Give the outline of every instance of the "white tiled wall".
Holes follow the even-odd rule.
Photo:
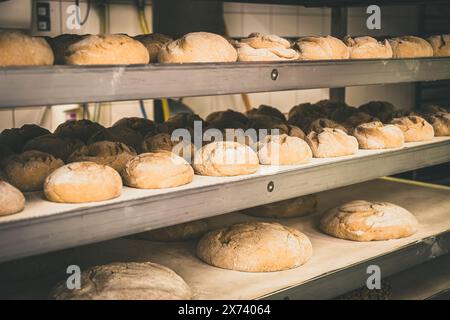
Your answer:
[[[229,35],[233,37],[243,37],[252,32],[271,33],[286,37],[297,37],[311,35],[326,35],[330,33],[331,10],[326,8],[306,8],[298,6],[224,3],[224,15]],[[382,30],[366,30],[366,17],[365,8],[349,8],[348,32],[353,35],[395,35],[416,33],[418,11],[416,7],[390,6],[382,9]],[[357,105],[372,99],[390,100],[403,108],[411,108],[414,102],[414,86],[409,84],[399,85],[356,87],[347,89],[347,102],[353,105]],[[325,89],[249,94],[252,106],[257,106],[264,103],[275,106],[286,112],[294,105],[303,102],[315,101],[328,98],[329,90]],[[136,10],[134,6],[119,4],[109,7],[109,33],[127,33],[131,35],[141,33]],[[30,28],[31,0],[13,0],[0,4],[0,27]],[[193,98],[187,98],[183,101],[203,117],[213,111],[229,108],[244,111],[244,106],[240,95]],[[71,1],[53,1],[52,6],[52,20],[55,15],[54,29],[51,35],[62,33],[99,33],[100,23],[98,13],[93,7],[87,24],[79,30],[68,30],[65,24],[66,10]],[[108,125],[125,116],[141,116],[139,105],[134,102],[118,102],[102,107],[102,123]],[[28,121],[35,122],[42,116],[42,108],[17,109],[13,117],[12,111],[0,111],[0,129],[19,125]],[[52,129],[64,119],[63,110],[74,106],[57,106],[44,118],[44,124]],[[151,27],[151,6],[147,6],[146,13],[148,22]],[[148,101],[145,106],[148,114],[152,113],[152,102]],[[85,11],[85,3],[82,3],[82,16]]]

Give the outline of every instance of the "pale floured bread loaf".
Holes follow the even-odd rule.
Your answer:
[[[389,42],[392,48],[394,58],[405,58],[424,57],[428,57],[433,56],[433,49],[431,45],[425,40],[421,38],[414,36],[403,36],[390,39],[389,38]]]
[[[289,41],[276,35],[263,35],[259,33],[252,33],[246,38],[242,39],[240,43],[238,43],[237,47],[238,61],[274,61],[293,60],[297,60],[299,56],[297,50],[291,49],[291,45]]]
[[[291,165],[308,163],[312,157],[311,149],[305,141],[299,138],[289,136],[285,134],[280,135],[267,135],[263,140],[258,143],[258,156],[261,164],[270,165]]]
[[[358,142],[356,138],[339,129],[325,128],[321,132],[311,131],[306,137],[306,141],[310,147],[315,158],[323,158],[345,156],[355,154],[358,150]]]
[[[444,34],[442,35],[437,35],[429,37],[428,40],[432,47],[433,48],[434,56],[450,56],[450,34]]]
[[[149,61],[149,53],[142,43],[126,35],[116,34],[112,34],[108,35],[90,35],[77,42],[74,43],[68,47],[65,53],[65,63],[72,65],[89,65],[112,64],[147,64]]]
[[[394,125],[384,125],[378,121],[366,123],[357,126],[352,134],[358,139],[359,148],[364,149],[382,149],[402,147],[404,143],[404,137],[403,133],[401,129]]]
[[[144,140],[141,147],[142,152],[153,152],[168,151],[173,153],[185,159],[186,161],[191,162],[195,153],[195,145],[190,142],[191,141],[178,140],[174,138],[168,133],[158,133],[158,134],[146,136]]]
[[[8,182],[24,192],[37,191],[42,190],[45,179],[55,170],[63,166],[64,162],[60,159],[57,159],[49,154],[37,151],[26,151],[21,154],[11,156],[5,161],[4,170]]]
[[[184,185],[192,182],[194,175],[193,169],[186,160],[170,152],[157,152],[153,153],[144,153],[130,160],[126,165],[122,173],[124,181],[127,186],[143,189],[154,189],[169,188]]]
[[[209,264],[221,268],[249,272],[266,272],[286,270],[298,267],[304,264],[312,255],[312,246],[310,241],[307,236],[295,229],[284,226],[278,223],[256,222],[248,222],[233,225],[229,227],[218,229],[208,233],[202,237],[197,246],[197,254],[200,259]]]
[[[428,122],[433,126],[435,136],[450,136],[450,113],[439,112],[431,115],[427,117]]]
[[[199,238],[207,232],[209,231],[209,226],[206,220],[195,220],[197,221],[186,222],[188,223],[179,224],[163,228],[141,233],[134,235],[133,238],[154,241],[166,241],[170,242],[175,241],[184,241],[191,240]]]
[[[345,44],[349,47],[350,51],[350,59],[376,59],[374,58],[387,59],[392,58],[393,54],[392,49],[388,41],[380,42],[373,38],[368,36],[352,38],[348,35],[344,40]]]
[[[100,141],[87,146],[84,146],[78,149],[68,158],[67,162],[94,162],[101,165],[107,165],[120,173],[124,169],[127,162],[136,156],[136,152],[126,145],[120,142]]]
[[[147,262],[130,262],[126,263],[113,263],[105,265],[94,266],[82,272],[81,277],[81,288],[73,290],[67,289],[66,280],[56,286],[52,293],[52,298],[59,300],[186,300],[191,299],[192,295],[190,288],[180,276],[170,269],[155,263]]]
[[[162,63],[197,63],[220,62],[233,62],[237,60],[237,53],[233,46],[224,38],[221,36],[216,34],[204,32],[193,32],[185,35],[181,38],[166,45],[159,51],[158,57],[158,61]]]
[[[56,170],[46,178],[44,185],[44,193],[47,199],[53,202],[66,203],[81,203],[102,201],[112,199],[120,196],[122,189],[122,181],[120,176],[115,170],[108,166],[97,164],[93,162],[76,162],[64,166]]]
[[[153,34],[145,34],[139,35],[134,37],[134,39],[139,41],[140,42],[145,46],[148,51],[150,58],[150,62],[157,62],[158,58],[158,54],[161,49],[165,45],[173,41],[173,39],[165,35],[156,33],[151,33]]]
[[[31,37],[20,32],[14,31],[4,31],[0,33],[0,66],[29,66],[52,65],[54,61],[54,56],[51,48],[44,38],[36,37]]]
[[[300,38],[296,43],[297,48],[299,51],[299,60],[322,60],[345,59],[349,59],[350,54],[349,49],[342,41],[334,37],[330,36],[324,37],[308,37]]]
[[[403,208],[394,204],[386,202],[371,202],[360,200],[356,200],[344,204],[340,206],[327,211],[320,220],[320,229],[324,232],[328,234],[339,238],[358,241],[386,240],[407,237],[413,234],[417,231],[418,223],[415,217],[410,212]]]
[[[212,176],[232,176],[250,174],[256,172],[259,166],[259,160],[257,154],[248,146],[232,141],[220,141],[210,143],[195,152],[194,165],[195,172],[201,175]]]
[[[308,215],[313,213],[316,211],[318,202],[315,194],[308,195],[294,198],[276,202],[263,205],[243,210],[239,211],[248,215],[264,218],[290,218]]]
[[[4,181],[0,180],[0,216],[11,215],[20,212],[24,209],[25,205],[25,198],[21,192],[16,188],[8,183]]]
[[[431,140],[434,136],[434,131],[433,126],[429,123],[422,117],[410,115],[411,116],[400,117],[402,118],[396,118],[391,121],[391,124],[393,124],[400,128],[403,132],[405,138],[405,142],[410,142]]]

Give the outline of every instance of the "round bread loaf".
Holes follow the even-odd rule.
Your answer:
[[[88,145],[97,142],[103,141],[120,142],[125,144],[131,147],[139,153],[143,139],[142,135],[137,131],[136,131],[124,126],[117,126],[103,129],[95,133],[91,136],[87,142]]]
[[[433,126],[435,136],[450,136],[450,113],[446,113],[440,112],[431,115],[427,117],[428,122]]]
[[[156,132],[156,125],[154,121],[148,119],[136,117],[130,117],[126,118],[123,118],[115,123],[114,122],[113,127],[125,127],[133,130],[138,132],[144,137],[148,134],[155,134]]]
[[[248,126],[249,120],[243,113],[229,109],[225,111],[217,111],[212,113],[207,116],[206,121],[209,125],[219,129],[231,128],[238,129],[244,129]],[[220,125],[225,123],[227,126]]]
[[[44,38],[36,37],[31,37],[20,32],[14,31],[2,31],[0,34],[0,66],[28,66],[51,65],[53,64],[54,60],[52,49]]]
[[[26,124],[19,128],[7,129],[3,130],[0,136],[0,144],[7,147],[16,153],[20,153],[27,141],[31,140],[40,136],[50,134],[50,131],[37,125],[31,124]]]
[[[404,135],[405,141],[406,142],[424,141],[431,140],[434,136],[434,130],[432,125],[427,122],[423,117],[410,115],[411,116],[407,116],[393,119],[390,123],[395,125],[401,129]]]
[[[407,237],[415,233],[417,230],[418,223],[416,219],[410,212],[403,208],[394,204],[386,202],[371,202],[360,200],[356,200],[344,204],[340,206],[327,211],[322,217],[320,223],[320,229],[324,232],[335,237],[349,240],[360,241],[386,240]]]
[[[5,175],[9,183],[24,192],[38,191],[42,190],[45,179],[55,170],[65,164],[61,159],[57,159],[49,154],[38,151],[26,151],[21,154],[11,156],[5,161],[4,168]]]
[[[359,148],[364,149],[382,149],[402,147],[404,143],[404,137],[403,133],[401,129],[394,125],[384,125],[378,121],[366,123],[357,126],[354,131],[353,134],[356,138],[358,140]]]
[[[311,149],[305,141],[296,137],[291,137],[285,134],[280,135],[269,135],[263,140],[258,143],[258,156],[261,164],[270,165],[292,165],[308,163],[312,157]]]
[[[276,35],[264,35],[260,33],[256,32],[252,33],[246,38],[241,39],[241,42],[245,43],[254,48],[269,48],[269,49],[282,47],[283,48],[288,49],[291,47],[291,43],[287,40],[283,38]]]
[[[82,65],[121,64],[148,64],[150,59],[148,51],[142,43],[126,35],[118,34],[111,34],[107,35],[90,35],[68,46],[65,52],[65,63],[71,65]]]
[[[160,50],[158,56],[158,61],[161,63],[197,63],[220,62],[235,62],[237,59],[237,53],[233,46],[224,38],[221,36],[216,34],[204,32],[193,32],[185,35],[179,39],[169,43]]]
[[[40,136],[29,141],[24,145],[23,151],[34,150],[41,151],[52,155],[56,158],[62,159],[64,161],[76,150],[85,144],[80,140],[76,139],[61,138],[56,135],[52,134],[47,134],[49,135]]]
[[[315,158],[323,158],[345,156],[355,154],[358,150],[358,142],[356,138],[347,134],[343,131],[339,129],[325,128],[320,132],[312,131],[306,136],[306,143],[310,146],[312,153]]]
[[[257,108],[253,108],[245,113],[249,117],[251,117],[261,115],[270,116],[268,117],[274,118],[282,122],[286,122],[287,120],[285,116],[282,112],[275,108],[267,105],[261,105]]]
[[[221,268],[249,272],[268,272],[285,270],[295,268],[304,264],[312,255],[312,246],[310,240],[304,234],[297,230],[277,223],[255,222],[247,222],[233,225],[229,227],[219,229],[208,233],[202,237],[197,246],[197,254],[200,259],[209,264]]]
[[[445,34],[441,35],[435,35],[428,38],[428,41],[431,45],[433,49],[434,55],[435,56],[450,56],[450,34]]]
[[[311,122],[307,131],[308,133],[312,132],[321,133],[325,128],[334,129],[338,129],[346,133],[346,131],[345,127],[334,121],[326,118],[320,118]]]
[[[166,45],[173,41],[173,39],[165,35],[156,33],[151,33],[153,34],[145,34],[139,35],[134,37],[134,39],[142,43],[146,48],[149,54],[150,58],[150,62],[157,62],[158,58],[158,54],[161,49]]]
[[[179,241],[184,241],[191,240],[199,238],[203,235],[209,230],[209,226],[206,220],[195,220],[197,221],[186,222],[188,223],[179,224],[163,228],[141,233],[134,235],[133,237],[138,239],[154,241],[166,241],[170,242]]]
[[[264,218],[291,218],[303,216],[311,214],[315,212],[317,207],[317,196],[314,194],[308,195],[294,198],[276,202],[263,205],[247,209],[241,210],[242,213],[253,216]]]
[[[67,162],[94,162],[98,164],[108,166],[120,173],[124,169],[127,162],[136,156],[136,152],[124,144],[119,142],[101,141],[102,142],[97,142],[87,146],[84,146],[78,149],[68,158]]]
[[[299,56],[297,50],[291,49],[291,45],[289,41],[276,35],[263,35],[259,33],[252,33],[246,38],[242,39],[240,43],[237,44],[238,61],[274,61],[293,60],[297,60]]]
[[[392,48],[394,58],[405,58],[424,57],[428,57],[433,56],[433,49],[431,45],[425,40],[421,38],[413,36],[403,36],[390,39],[389,38],[389,42]]]
[[[381,122],[386,123],[390,120],[391,116],[395,111],[395,109],[394,105],[388,102],[384,101],[371,101],[365,104],[364,104],[359,107],[359,111],[365,112],[374,117],[378,118]]]
[[[4,181],[0,180],[0,216],[11,215],[20,212],[24,209],[25,205],[25,198],[19,190],[8,183]]]
[[[120,196],[122,189],[122,181],[120,175],[112,168],[104,165],[100,165],[93,162],[76,162],[64,166],[56,170],[46,178],[44,185],[44,192],[47,199],[53,202],[66,203],[76,203],[97,202],[112,199]]]
[[[373,38],[368,36],[352,38],[348,35],[344,40],[345,44],[349,47],[350,51],[350,59],[373,59],[377,58],[382,59],[387,59],[392,58],[393,54],[392,48],[387,40],[384,40],[384,42],[380,42]]]
[[[76,121],[67,121],[59,125],[54,132],[54,134],[62,138],[77,139],[82,140],[85,144],[89,139],[89,138],[97,132],[105,128],[101,125],[97,123],[93,122],[89,120],[78,120]]]
[[[446,113],[450,112],[450,108],[449,106],[433,105],[426,105],[420,109],[420,112],[423,114],[429,114],[442,113],[442,112]]]
[[[141,151],[145,153],[148,152],[155,152],[168,151],[173,153],[183,158],[190,163],[191,163],[195,153],[195,145],[189,141],[179,140],[173,140],[170,134],[164,133],[159,133],[159,134],[147,136],[144,140],[141,147]]]
[[[299,60],[322,60],[345,59],[349,59],[350,51],[348,47],[340,40],[334,37],[330,36],[324,37],[307,37],[301,38],[296,42],[296,46],[299,51]]]
[[[250,174],[256,172],[259,166],[259,160],[257,154],[248,146],[232,141],[219,141],[207,144],[199,150],[196,151],[194,158],[194,169],[197,174],[208,176],[232,176]]]
[[[192,182],[194,175],[193,169],[186,160],[170,152],[159,152],[155,153],[144,153],[130,160],[126,165],[122,173],[125,184],[130,187],[145,189],[154,189],[169,188],[184,185]]]
[[[53,51],[54,56],[55,64],[65,64],[65,54],[68,47],[73,44],[87,37],[89,35],[67,34],[63,34],[49,39],[48,41]]]
[[[147,262],[129,262],[127,263],[114,263],[92,267],[82,272],[81,277],[81,288],[73,290],[67,289],[66,280],[56,286],[52,293],[53,298],[59,300],[186,300],[191,299],[192,295],[191,290],[184,280],[172,270],[158,264]]]

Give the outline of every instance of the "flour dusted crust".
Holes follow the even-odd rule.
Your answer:
[[[237,44],[238,61],[274,61],[293,60],[297,60],[299,56],[297,50],[291,49],[291,45],[289,41],[276,35],[263,35],[259,33],[252,33],[246,38],[242,39],[240,43]]]
[[[450,136],[450,113],[438,112],[427,117],[428,122],[433,126],[435,136]]]
[[[345,156],[355,154],[358,150],[358,142],[356,138],[339,129],[328,128],[324,128],[321,132],[311,131],[306,137],[306,141],[310,147],[315,158],[323,158]]]
[[[5,175],[9,183],[10,183],[23,192],[39,191],[42,190],[45,179],[56,169],[64,165],[64,163],[61,159],[57,159],[49,154],[38,151],[26,151],[20,154],[11,156],[5,161],[4,168]]]
[[[382,149],[402,147],[404,144],[404,135],[401,129],[394,125],[384,125],[378,121],[366,123],[357,126],[352,134],[357,138],[360,149]]]
[[[27,142],[24,147],[22,151],[35,150],[47,153],[52,155],[56,158],[62,159],[64,161],[76,150],[84,145],[84,143],[77,139],[61,138],[56,135],[52,134],[47,135],[39,136]]]
[[[166,45],[159,51],[158,57],[158,61],[162,63],[197,63],[220,62],[233,62],[237,60],[237,53],[233,46],[224,38],[221,36],[216,34],[204,32],[193,32],[185,35],[181,38]]]
[[[320,220],[320,229],[324,232],[328,234],[339,238],[358,241],[386,240],[407,237],[413,234],[417,231],[418,223],[415,217],[410,212],[403,208],[394,204],[386,202],[371,202],[360,200],[356,200],[344,204],[340,206],[327,211]]]
[[[78,139],[86,143],[92,135],[101,130],[106,128],[101,125],[97,123],[93,122],[89,120],[78,120],[76,121],[67,121],[59,125],[55,130],[54,134],[62,138]]]
[[[112,199],[120,196],[122,189],[122,181],[120,175],[112,168],[104,165],[100,165],[93,162],[76,162],[64,166],[56,170],[46,178],[44,185],[44,193],[47,199],[53,202],[66,203],[81,203],[102,201]]]
[[[127,162],[136,156],[136,152],[124,144],[119,142],[101,141],[102,142],[97,142],[87,146],[84,146],[78,149],[68,158],[67,162],[94,162],[98,164],[108,166],[120,173],[124,169]]]
[[[290,218],[303,216],[311,214],[316,211],[318,202],[315,194],[308,195],[271,203],[239,211],[245,214],[257,217],[266,218]]]
[[[301,38],[295,43],[299,51],[299,60],[322,60],[345,59],[349,59],[350,51],[348,47],[340,40],[334,37],[330,36],[324,37],[307,37]]]
[[[52,50],[47,42],[44,38],[36,37],[31,37],[20,32],[16,31],[0,31],[0,66],[29,66],[52,65],[54,61],[54,56]]]
[[[350,51],[350,59],[373,59],[377,58],[382,59],[387,59],[392,58],[393,52],[391,46],[387,40],[385,40],[382,42],[377,41],[376,39],[368,36],[352,38],[348,35],[344,40],[345,44],[349,47]]]
[[[186,160],[170,152],[156,152],[154,153],[144,153],[130,160],[126,165],[122,173],[123,178],[126,185],[131,187],[143,189],[154,189],[169,188],[184,185],[192,182],[194,174],[193,169]]]
[[[394,58],[405,58],[424,57],[428,57],[433,56],[433,49],[431,45],[425,40],[421,38],[414,36],[403,36],[390,39],[389,38],[389,42],[392,48]]]
[[[308,163],[312,157],[311,149],[305,141],[299,138],[289,136],[285,134],[280,135],[267,135],[263,140],[258,143],[258,156],[261,164],[270,165],[291,165]]]
[[[201,238],[197,246],[197,254],[200,259],[209,264],[221,268],[249,272],[266,272],[286,270],[298,267],[304,264],[312,255],[312,246],[310,240],[304,234],[297,230],[277,223],[255,222],[247,222],[233,225],[229,227],[223,228],[210,232]]]
[[[186,300],[191,299],[192,295],[191,289],[180,276],[170,269],[155,263],[147,262],[130,262],[126,263],[114,263],[92,267],[82,272],[81,277],[81,289],[68,290],[65,281],[56,286],[52,293],[53,298],[59,300]]]
[[[175,241],[184,241],[191,240],[199,238],[206,233],[209,229],[209,225],[206,220],[198,220],[180,224],[171,226],[146,232],[140,233],[133,237],[144,240],[157,241],[166,241],[170,242]]]
[[[195,172],[201,175],[212,176],[232,176],[250,174],[256,172],[259,166],[259,160],[257,154],[248,146],[232,141],[219,141],[210,143],[196,151],[194,159],[194,168]]]
[[[77,42],[70,45],[65,52],[65,63],[72,65],[89,65],[112,64],[147,64],[149,61],[149,53],[142,43],[126,35],[116,34],[111,34],[109,35],[90,35]]]
[[[450,56],[450,34],[445,34],[441,35],[436,35],[432,36],[427,39],[433,48],[434,56]]]
[[[148,51],[150,58],[150,62],[157,62],[158,58],[159,51],[166,45],[172,41],[174,40],[166,35],[155,33],[152,34],[145,34],[139,35],[134,37],[134,39],[140,42],[145,46]]]
[[[25,205],[25,198],[21,192],[16,188],[10,184],[4,181],[0,180],[0,216],[4,216],[14,214],[20,212],[24,209]]]
[[[403,133],[405,138],[405,142],[425,141],[430,140],[434,137],[434,131],[433,126],[429,123],[423,118],[419,116],[409,115],[411,116],[407,116],[393,119],[390,123],[395,125],[401,129]]]

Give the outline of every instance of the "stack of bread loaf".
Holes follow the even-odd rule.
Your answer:
[[[206,32],[191,32],[176,40],[168,36],[159,34],[148,34],[131,37],[123,34],[90,35],[64,34],[53,38],[33,37],[17,31],[0,31],[0,66],[48,65],[57,64],[82,65],[115,64],[178,63],[204,63],[225,62],[319,60],[393,58],[408,58],[450,55],[450,35],[433,35],[426,40],[415,36],[402,36],[380,41],[368,36],[352,38],[348,36],[341,40],[332,36],[314,37],[303,37],[291,42],[276,35],[268,35],[253,33],[246,38],[238,40],[229,40],[219,35]]]

